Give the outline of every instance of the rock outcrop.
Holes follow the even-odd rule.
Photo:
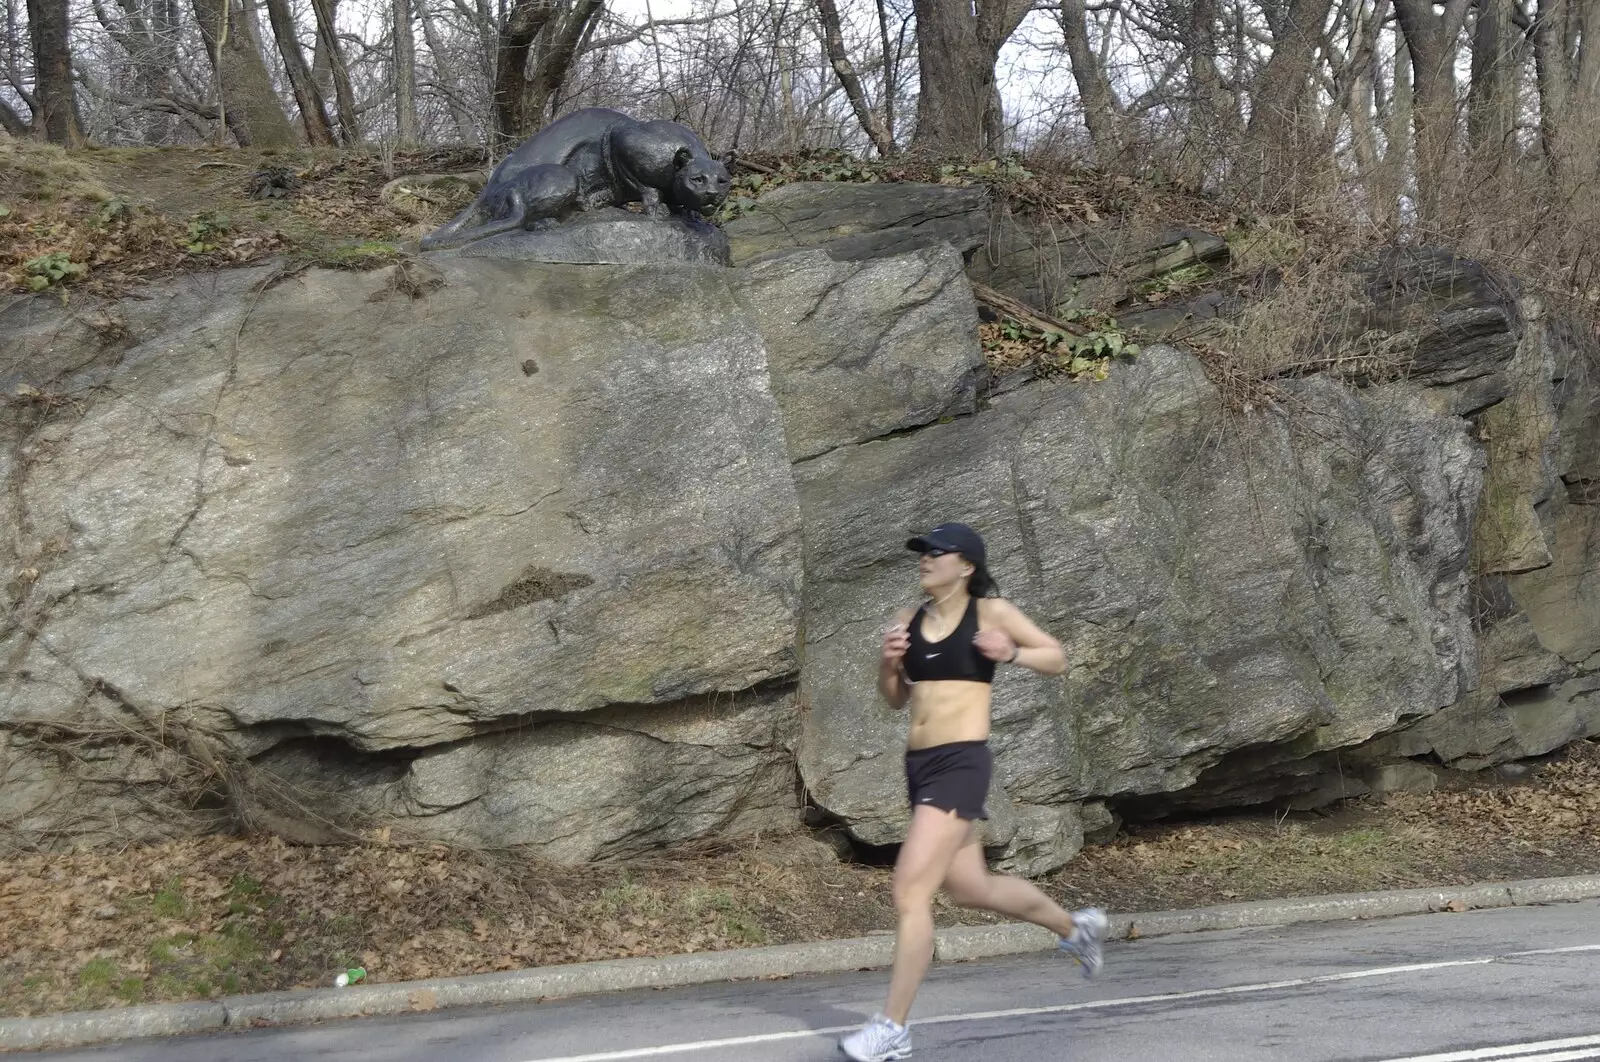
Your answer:
[[[1235,414],[1193,355],[1157,343],[1102,383],[986,378],[968,272],[988,209],[969,189],[792,189],[728,229],[740,268],[560,266],[453,257],[371,273],[236,271],[165,282],[146,299],[101,305],[22,300],[0,309],[7,614],[0,684],[0,820],[10,841],[51,845],[197,829],[211,811],[314,836],[369,821],[460,843],[530,846],[562,860],[620,856],[705,836],[784,828],[807,802],[867,845],[894,843],[903,827],[902,719],[877,702],[872,683],[882,626],[918,594],[906,532],[958,518],[986,532],[1001,588],[1068,647],[1064,679],[1004,669],[994,691],[997,774],[986,838],[1003,866],[1041,873],[1128,818],[1272,801],[1302,806],[1419,781],[1415,757],[1466,769],[1539,753],[1600,729],[1600,588],[1595,545],[1600,483],[1600,399],[1593,342],[1478,265],[1435,253],[1394,253],[1352,266],[1365,311],[1330,323],[1317,342],[1375,342],[1406,356],[1405,372],[1276,380],[1279,409]],[[1179,235],[1121,242],[1132,268],[1217,255],[1217,240]],[[252,778],[295,794],[287,805],[258,796]]]
[[[747,694],[794,681],[801,570],[799,512],[761,338],[719,269],[540,267],[478,259],[439,262],[442,285],[418,300],[393,290],[383,275],[317,271],[281,280],[262,268],[174,282],[151,299],[91,312],[33,302],[11,308],[3,327],[13,416],[8,417],[6,538],[12,582],[0,725],[99,725],[103,700],[150,732],[170,716],[221,734],[248,756],[309,736],[367,753],[390,750],[412,757],[401,787],[411,805],[436,811],[475,800],[497,811],[462,835],[533,838],[568,802],[525,800],[526,824],[504,815],[504,793],[559,783],[524,769],[530,759],[560,760],[585,735],[608,735],[566,766],[612,786],[592,820],[567,816],[560,853],[577,858],[611,850],[641,827],[602,819],[609,803],[659,800],[707,745],[698,735],[734,736],[741,755],[714,754],[694,772],[708,790],[726,789],[723,819],[747,803],[766,826],[794,817],[792,784],[745,802],[740,788],[789,762],[794,698]],[[671,704],[673,723],[656,726],[635,710],[598,724],[594,710]],[[652,842],[699,835],[693,814]],[[6,802],[13,821],[32,822],[28,808]],[[480,742],[493,753],[435,751]]]
[[[993,570],[1005,594],[1064,641],[1071,664],[1065,682],[1011,671],[996,684],[995,742],[1002,811],[991,839],[1017,850],[1024,870],[1058,863],[1071,852],[1073,803],[1093,796],[1114,801],[1191,789],[1237,750],[1270,748],[1281,761],[1354,744],[1454,702],[1477,676],[1466,567],[1482,460],[1465,424],[1398,396],[1362,398],[1327,380],[1296,385],[1311,431],[1274,418],[1229,427],[1217,392],[1191,356],[1157,346],[1099,387],[1047,382],[1004,396],[976,416],[902,437],[835,451],[797,468],[806,540],[805,732],[800,770],[812,797],[873,844],[894,840],[906,823],[894,737],[901,722],[877,702],[872,686],[879,630],[896,608],[914,601],[914,559],[888,551],[881,527],[917,527],[958,518],[988,531]],[[1218,805],[1253,802],[1263,790],[1258,782],[1214,793]]]

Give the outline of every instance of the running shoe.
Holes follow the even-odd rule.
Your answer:
[[[883,1014],[874,1016],[863,1028],[842,1038],[838,1045],[841,1052],[856,1062],[887,1062],[906,1059],[911,1056],[911,1042],[908,1028],[897,1024]]]
[[[1098,974],[1103,962],[1102,943],[1110,921],[1100,908],[1088,908],[1073,914],[1073,929],[1069,937],[1058,939],[1058,949],[1075,958],[1080,965],[1086,978],[1093,978]]]

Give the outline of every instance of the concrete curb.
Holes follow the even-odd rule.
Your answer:
[[[433,1010],[448,1007],[535,1001],[615,991],[880,968],[892,962],[893,936],[879,936],[644,959],[624,959],[479,975],[337,989],[314,989],[231,997],[212,1002],[154,1005],[22,1019],[0,1019],[0,1051],[72,1046],[127,1039]],[[1441,911],[1454,904],[1462,908],[1497,908],[1600,898],[1600,874],[1459,887],[1401,890],[1230,904],[1197,909],[1113,915],[1110,935],[1121,940],[1214,930],[1273,927],[1306,922],[1376,918]],[[1040,951],[1054,947],[1054,934],[1027,924],[954,927],[936,933],[935,958],[940,961],[960,961]]]

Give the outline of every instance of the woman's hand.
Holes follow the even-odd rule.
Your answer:
[[[987,629],[979,632],[974,638],[974,645],[985,658],[1002,663],[1011,662],[1018,649],[1017,643],[1004,631],[996,629]]]
[[[898,667],[909,649],[910,640],[908,627],[904,624],[897,624],[885,632],[883,640],[882,657],[885,664],[891,667]]]

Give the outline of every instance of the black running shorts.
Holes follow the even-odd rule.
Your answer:
[[[944,811],[953,811],[964,820],[987,820],[985,802],[992,775],[992,755],[986,741],[962,741],[919,749],[907,749],[905,760],[910,806],[928,805]]]

